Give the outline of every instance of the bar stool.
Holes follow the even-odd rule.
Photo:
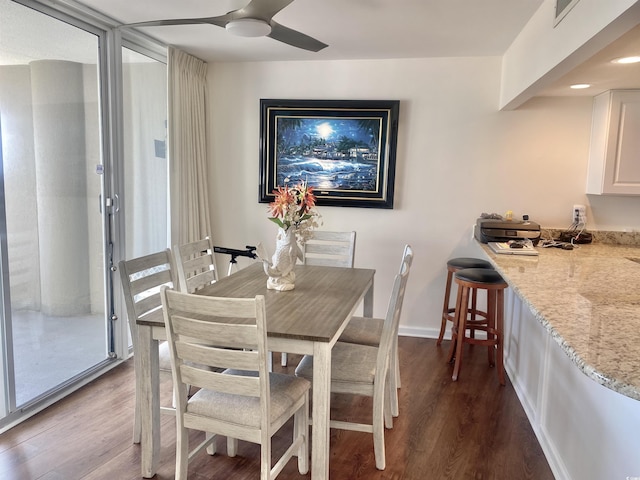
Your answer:
[[[447,321],[454,322],[455,308],[449,308],[452,282],[454,273],[462,269],[475,268],[480,268],[493,269],[490,262],[482,259],[463,257],[450,259],[447,263],[447,276],[444,300],[442,312],[441,327],[438,339],[436,343],[439,347],[443,339],[446,329]],[[472,291],[472,307],[470,311],[471,317],[468,322],[470,324],[486,324],[486,312],[479,311],[476,307],[476,291]],[[478,316],[482,317],[479,319],[475,318]]]
[[[508,286],[499,273],[494,270],[479,268],[471,268],[457,271],[454,276],[458,289],[454,322],[452,329],[452,340],[449,355],[450,362],[455,358],[452,380],[457,381],[459,374],[463,352],[462,348],[465,343],[488,346],[489,365],[497,367],[499,381],[501,385],[505,385],[503,349],[504,313],[504,290]],[[486,332],[486,339],[479,339],[466,335],[469,306],[469,292],[479,290],[487,290],[487,308],[486,325],[473,325],[474,330],[481,330]]]

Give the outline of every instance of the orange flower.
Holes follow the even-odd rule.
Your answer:
[[[295,197],[291,191],[288,186],[282,187],[279,186],[277,189],[272,192],[276,195],[274,201],[270,203],[269,208],[269,212],[271,216],[283,219],[286,215],[289,209],[289,206],[293,203],[295,203]]]
[[[298,191],[299,204],[301,205],[301,210],[305,213],[309,212],[315,205],[316,198],[313,192],[313,187],[309,186],[304,182],[297,187]]]
[[[274,201],[269,204],[269,219],[285,230],[292,226],[292,225],[299,229],[304,223],[308,228],[312,228],[318,224],[313,221],[313,217],[319,217],[318,212],[314,210],[316,199],[312,187],[308,186],[306,182],[302,182],[294,187],[280,186],[274,191],[273,189]],[[311,221],[310,225],[306,225],[307,221]]]

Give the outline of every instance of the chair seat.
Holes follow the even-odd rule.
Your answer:
[[[480,287],[483,285],[490,285],[503,284],[505,279],[496,271],[492,269],[478,268],[468,268],[466,269],[462,269],[455,273],[455,278],[468,282],[478,283]]]
[[[346,327],[339,339],[340,342],[354,343],[364,345],[375,346],[379,345],[383,327],[384,319],[361,317],[352,317]]]
[[[332,351],[332,364],[331,381],[334,386],[339,385],[341,382],[351,384],[373,385],[375,377],[378,348],[365,345],[350,344],[337,342]],[[295,371],[295,375],[308,379],[313,378],[313,356],[305,355],[299,364]]]
[[[481,259],[476,258],[464,257],[451,258],[447,263],[447,266],[456,269],[479,268],[483,268],[492,269],[493,267],[489,261]]]
[[[252,427],[259,428],[261,415],[260,398],[228,394],[204,389],[200,389],[187,402],[187,413],[204,416],[231,423]],[[270,421],[273,422],[279,418],[299,400],[306,390],[310,389],[310,382],[305,379],[283,374],[269,373],[271,399],[270,412]],[[234,370],[226,370],[224,374],[242,375],[247,373]]]

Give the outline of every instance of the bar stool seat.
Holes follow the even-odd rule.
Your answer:
[[[476,268],[493,269],[493,267],[489,261],[475,258],[465,257],[459,257],[448,260],[447,265],[447,276],[441,322],[441,327],[438,339],[436,343],[439,347],[443,339],[448,321],[453,323],[455,314],[455,308],[450,308],[450,299],[452,283],[454,273],[462,269]],[[476,308],[476,292],[472,291],[472,307],[469,311],[470,315],[469,324],[486,324],[486,312],[481,311]]]
[[[452,378],[456,382],[459,375],[463,353],[463,344],[469,343],[488,347],[488,358],[490,366],[496,366],[500,384],[505,386],[503,347],[504,315],[504,291],[508,286],[500,274],[494,270],[479,268],[461,269],[455,273],[454,278],[458,288],[454,322],[452,329],[452,340],[449,355],[449,362],[455,360]],[[486,332],[486,339],[467,336],[468,323],[469,297],[470,292],[479,290],[487,290],[487,321],[485,325],[473,325],[473,329]]]

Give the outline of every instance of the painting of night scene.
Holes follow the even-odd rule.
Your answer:
[[[302,181],[317,190],[351,190],[376,191],[380,188],[378,184],[381,120],[376,118],[332,118],[276,117],[277,146],[276,153],[276,181],[278,185],[294,185]]]
[[[358,206],[384,208],[392,208],[393,181],[394,177],[398,101],[314,101],[262,100],[261,135],[261,201],[271,201],[273,190],[279,186],[294,186],[304,181],[313,188],[319,205]],[[278,103],[267,107],[265,103]]]

